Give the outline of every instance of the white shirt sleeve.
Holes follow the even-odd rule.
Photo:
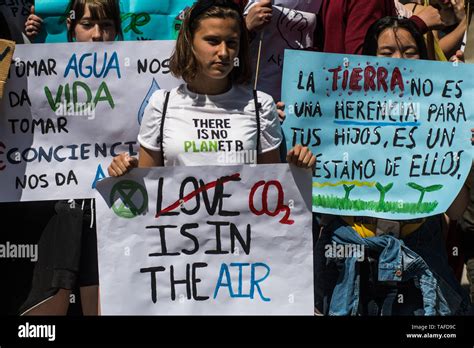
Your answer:
[[[279,147],[283,139],[281,127],[275,103],[270,95],[260,92],[257,94],[259,103],[261,103],[260,116],[260,135],[261,149],[259,149],[259,153],[265,153],[275,149]]]
[[[145,148],[154,151],[161,151],[160,144],[161,135],[160,131],[162,114],[166,91],[162,90],[157,90],[152,96],[146,108],[145,109],[138,137],[139,144]]]

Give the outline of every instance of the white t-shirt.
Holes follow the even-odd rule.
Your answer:
[[[165,166],[227,165],[256,163],[257,125],[255,107],[252,90],[243,86],[234,86],[228,92],[218,95],[202,95],[191,92],[184,84],[171,90],[165,116],[163,145]],[[160,144],[160,128],[166,91],[158,90],[153,94],[145,111],[138,138],[140,145],[152,151],[161,151]],[[257,92],[258,101],[261,105],[260,112],[260,142],[261,146],[258,153],[264,153],[278,148],[282,140],[282,133],[275,104],[270,96],[261,92]]]
[[[261,55],[258,82],[257,88],[262,91],[271,95],[277,102],[281,100],[281,87],[284,49],[305,49],[313,46],[314,40],[314,33],[316,26],[317,13],[319,12],[322,0],[274,0],[272,3],[272,21],[263,30],[264,34]],[[259,33],[251,43],[251,48],[252,66],[256,68],[260,34]],[[249,0],[244,12],[246,16],[249,11],[260,0]]]

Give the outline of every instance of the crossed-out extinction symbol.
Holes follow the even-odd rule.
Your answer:
[[[142,214],[146,211],[148,203],[148,197],[146,189],[142,185],[130,180],[123,180],[113,186],[110,195],[110,203],[115,214],[120,217],[130,219]],[[138,201],[138,205],[134,203]]]

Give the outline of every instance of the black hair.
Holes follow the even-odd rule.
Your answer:
[[[390,28],[396,29],[398,28],[407,30],[411,34],[415,41],[419,52],[420,59],[429,60],[427,47],[423,36],[414,23],[414,22],[406,18],[394,17],[389,16],[378,20],[368,29],[364,42],[362,54],[372,56],[376,56],[378,47],[378,38],[383,31]]]

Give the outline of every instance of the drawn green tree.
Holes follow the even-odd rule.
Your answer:
[[[348,202],[349,198],[350,192],[354,189],[355,185],[350,185],[350,186],[343,184],[343,187],[345,191],[345,195],[344,200],[347,200]]]
[[[420,192],[420,197],[417,204],[420,205],[423,201],[424,196],[426,192],[432,192],[437,191],[443,188],[443,185],[433,185],[425,187],[422,186],[412,182],[410,182],[406,184],[411,188]]]
[[[378,182],[377,182],[375,186],[378,191],[379,191],[380,195],[379,202],[379,206],[382,206],[385,202],[385,196],[388,191],[390,191],[393,186],[393,183],[389,183],[388,185],[384,186]]]

